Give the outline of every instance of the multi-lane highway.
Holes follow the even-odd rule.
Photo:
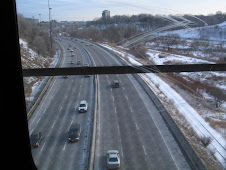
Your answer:
[[[42,101],[29,121],[29,126],[30,134],[33,132],[42,132],[43,138],[38,148],[32,149],[32,153],[34,161],[38,169],[79,169],[86,169],[88,163],[90,140],[92,121],[91,121],[94,109],[95,94],[94,90],[94,76],[87,77],[83,76],[70,76],[67,78],[61,76],[57,77],[54,77],[50,86]],[[62,67],[81,66],[76,64],[78,60],[83,64],[87,63],[91,65],[91,60],[83,50],[74,44],[70,46],[70,42],[59,42],[63,48],[63,54]],[[81,136],[79,142],[73,143],[68,142],[68,133],[70,125],[75,122],[81,123]],[[81,100],[86,100],[88,103],[88,111],[85,113],[79,113],[77,109]],[[74,57],[71,57],[71,52],[67,48],[73,49]],[[70,61],[74,61],[74,64],[70,64]]]
[[[121,165],[120,169],[136,170],[159,169],[191,169],[182,154],[178,146],[165,124],[156,108],[146,93],[143,88],[131,74],[124,74],[120,75],[97,75],[98,91],[98,109],[96,123],[96,137],[94,157],[94,169],[98,170],[107,169],[106,158],[106,151],[114,149],[120,151]],[[39,147],[32,150],[33,158],[38,169],[86,169],[88,165],[88,161],[92,129],[93,124],[92,120],[95,108],[95,85],[94,76],[87,77],[81,76],[70,76],[66,79],[59,77],[55,77],[42,101],[29,121],[29,129],[31,134],[33,131],[42,132],[44,138]],[[77,66],[77,61],[80,60],[82,65],[86,63],[93,64],[97,66],[103,66],[122,65],[120,59],[110,54],[110,53],[96,45],[86,45],[90,43],[79,40],[62,39],[59,43],[61,44],[64,53],[62,67]],[[69,143],[67,139],[67,133],[72,122],[80,122],[82,131],[80,141],[76,143]],[[88,103],[88,113],[80,113],[75,109],[81,100],[86,100]],[[112,88],[112,84],[113,80],[119,80],[120,88]],[[71,52],[67,50],[68,47],[74,50],[74,57],[71,57]],[[69,64],[72,59],[75,64]]]

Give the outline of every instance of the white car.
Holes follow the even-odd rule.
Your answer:
[[[120,168],[120,156],[118,150],[109,150],[107,153],[107,167],[110,169],[115,169]]]
[[[87,112],[88,107],[88,103],[84,100],[82,101],[81,101],[79,106],[78,109],[79,112]]]

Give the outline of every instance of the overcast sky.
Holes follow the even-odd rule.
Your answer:
[[[52,8],[51,13],[51,18],[60,21],[83,21],[92,20],[101,17],[102,11],[106,9],[110,10],[111,16],[118,15],[130,15],[143,13],[156,15],[154,14],[201,14],[205,15],[210,14],[214,14],[218,11],[226,12],[226,0],[49,0],[50,7]],[[32,18],[33,15],[35,18],[40,19],[48,22],[48,0],[16,0],[17,12],[21,14],[25,17]]]

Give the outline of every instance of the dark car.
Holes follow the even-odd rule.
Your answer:
[[[68,139],[70,142],[74,142],[79,141],[80,137],[81,130],[80,125],[79,123],[73,123],[70,128],[68,134]]]
[[[33,148],[38,147],[39,146],[42,139],[42,135],[41,132],[33,132],[30,137],[31,145]]]
[[[112,86],[112,87],[117,88],[119,88],[119,81],[118,80],[114,80]]]

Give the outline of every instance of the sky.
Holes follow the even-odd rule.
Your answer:
[[[51,9],[51,19],[59,21],[89,21],[101,17],[102,11],[106,9],[110,11],[111,16],[118,15],[134,15],[142,13],[155,15],[156,14],[164,15],[175,14],[194,14],[196,15],[201,14],[203,15],[214,14],[218,11],[226,12],[226,0],[20,0],[16,0],[17,12],[28,18],[32,18],[33,17],[42,21],[49,21],[49,12],[48,1]]]

